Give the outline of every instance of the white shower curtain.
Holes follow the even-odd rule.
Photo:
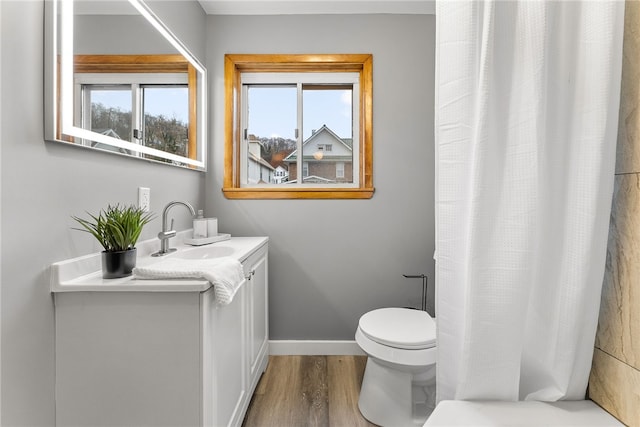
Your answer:
[[[436,16],[436,312],[438,323],[438,350],[437,375],[438,399],[544,400],[584,399],[591,362],[605,261],[614,171],[621,66],[624,1],[464,1],[437,1]]]

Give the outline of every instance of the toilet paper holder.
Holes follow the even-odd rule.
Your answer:
[[[421,308],[423,311],[427,311],[427,294],[428,276],[424,274],[414,275],[410,275],[404,274],[402,275],[406,278],[418,278],[422,279],[422,308]]]

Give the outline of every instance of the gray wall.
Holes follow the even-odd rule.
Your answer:
[[[145,2],[153,11],[157,16],[191,52],[194,55],[204,64],[206,55],[205,44],[206,40],[204,36],[206,23],[206,16],[197,0],[145,0]]]
[[[77,15],[74,22],[74,53],[115,53],[132,54],[139,53],[146,54],[177,53],[176,49],[159,34],[142,16],[124,15]],[[146,0],[146,4],[151,8],[156,15],[195,56],[204,64],[205,55],[204,46],[205,42],[204,31],[194,31],[205,27],[206,16],[197,1],[171,0]],[[133,6],[126,7],[126,3],[120,10],[134,10]],[[90,9],[85,4],[85,12]]]
[[[177,50],[149,24],[143,16],[82,15],[74,17],[74,54],[176,54]],[[96,32],[96,28],[101,29]]]
[[[43,141],[43,2],[2,0],[0,4],[1,103],[2,121],[0,126],[2,235],[1,304],[1,426],[33,425],[44,426],[54,424],[54,325],[52,296],[49,291],[48,266],[54,262],[98,251],[99,247],[90,236],[69,229],[74,225],[69,215],[81,215],[86,211],[97,211],[108,203],[137,203],[137,186],[151,187],[151,209],[157,213],[172,199],[186,200],[197,206],[204,206],[205,174],[196,172]],[[205,20],[204,13],[198,6],[192,14],[200,13],[197,19],[184,20],[175,32],[191,40],[203,39]],[[157,219],[144,230],[142,239],[153,238],[161,226]],[[176,211],[176,229],[190,228],[190,219]],[[204,42],[200,41],[192,50],[200,59],[204,58]],[[163,12],[167,13],[171,4],[163,5]]]
[[[324,16],[209,16],[207,23],[207,66],[210,78],[211,128],[211,172],[207,174],[206,188],[207,214],[218,216],[220,230],[237,235],[266,235],[270,237],[270,338],[277,340],[353,340],[358,319],[365,311],[384,306],[420,306],[421,281],[401,278],[403,273],[426,273],[433,284],[434,264],[432,259],[434,247],[433,185],[434,174],[433,125],[435,22],[434,15],[328,15]],[[376,191],[371,200],[226,200],[221,192],[223,171],[224,125],[224,82],[223,59],[225,53],[372,53],[374,64],[373,76],[374,184]],[[431,286],[429,307],[433,314],[433,286]]]

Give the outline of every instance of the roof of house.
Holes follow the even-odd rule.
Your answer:
[[[323,126],[312,134],[309,138],[302,143],[303,147],[315,139],[320,135],[325,132],[338,142],[343,145],[350,151],[352,151],[352,138],[342,139],[329,128],[324,123]],[[297,150],[293,150],[284,160],[286,162],[293,162],[297,160]],[[332,156],[328,154],[324,154],[328,157],[332,157],[330,158],[335,161],[337,156]]]
[[[119,135],[111,128],[107,128],[105,129],[93,129],[94,132],[107,136],[113,137],[119,139],[121,139]]]
[[[261,158],[250,152],[249,153],[249,160],[251,160],[271,170],[275,170],[275,168],[268,162]]]

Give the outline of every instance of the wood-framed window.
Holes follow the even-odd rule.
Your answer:
[[[302,55],[274,55],[226,54],[225,59],[225,163],[223,193],[229,199],[276,199],[321,198],[330,199],[371,198],[374,192],[372,169],[373,148],[372,133],[372,54]],[[343,113],[347,119],[330,117],[335,113]],[[338,106],[339,100],[345,104]]]
[[[197,73],[193,65],[181,55],[173,54],[159,55],[74,55],[74,122],[84,129],[101,132],[122,139],[192,159],[197,159]],[[119,120],[123,124],[119,130],[93,123],[96,105],[119,112],[122,117],[128,117],[129,124]],[[157,113],[149,109],[149,105],[157,105],[180,102],[186,114],[178,119],[173,115],[166,113]],[[106,102],[99,103],[93,102],[98,93],[105,99],[114,100],[119,91],[124,99],[130,99],[128,110],[117,105],[113,107]],[[96,143],[82,140],[76,142],[89,145]],[[154,156],[139,154],[144,157],[155,158]]]

